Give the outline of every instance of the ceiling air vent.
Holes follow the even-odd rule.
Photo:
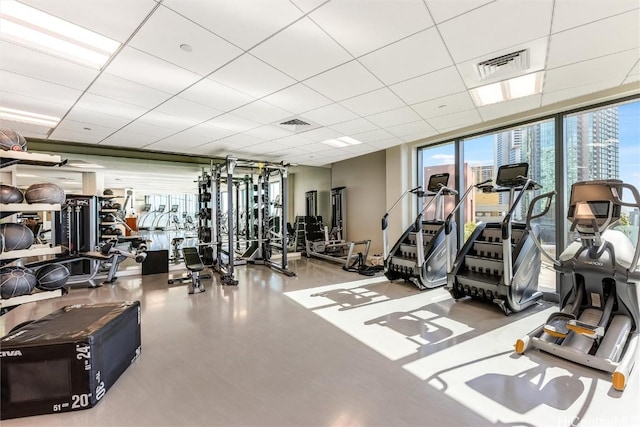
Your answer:
[[[296,118],[296,119],[289,120],[284,122],[280,123],[281,125],[292,126],[308,126],[311,124],[306,122]]]
[[[497,77],[503,74],[511,74],[526,71],[529,67],[529,49],[522,49],[524,50],[517,51],[494,58],[482,61],[476,65],[477,72],[481,80]]]

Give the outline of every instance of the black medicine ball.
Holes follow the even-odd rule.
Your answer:
[[[51,204],[61,204],[65,202],[66,197],[63,189],[57,185],[52,183],[38,183],[30,186],[25,192],[25,198],[28,204],[38,203]]]
[[[11,267],[4,267],[0,269],[0,297],[3,299],[7,299],[24,295],[29,295],[33,290],[36,284],[36,277],[30,270],[22,267],[13,266]]]
[[[37,280],[36,287],[41,290],[50,291],[62,288],[67,283],[70,273],[66,266],[58,263],[51,263],[53,264],[48,264],[38,269],[35,276]]]
[[[0,203],[6,204],[11,203],[22,203],[24,197],[22,193],[18,188],[11,186],[2,184],[0,187]]]

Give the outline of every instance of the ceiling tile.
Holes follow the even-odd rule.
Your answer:
[[[0,69],[52,83],[76,89],[83,90],[95,79],[99,71],[31,49],[29,49],[0,39]]]
[[[261,140],[244,134],[236,134],[216,141],[217,144],[228,149],[238,149],[258,144],[264,141]]]
[[[408,135],[425,134],[433,135],[433,134],[437,133],[426,121],[421,120],[413,122],[387,128],[389,132],[398,137],[404,137]]]
[[[260,98],[295,83],[295,80],[249,54],[245,54],[211,75],[209,78],[215,81],[256,98]],[[258,80],[255,76],[259,76]]]
[[[375,130],[379,128],[369,121],[360,117],[359,119],[344,122],[329,126],[333,129],[346,135],[350,135],[365,132]]]
[[[401,107],[405,105],[393,92],[386,88],[382,88],[359,96],[342,101],[340,104],[357,114],[365,116]]]
[[[7,128],[16,130],[20,132],[25,138],[29,138],[29,137],[46,139],[49,131],[52,129],[47,126],[43,126],[32,124],[25,123],[21,123],[0,119],[0,128]]]
[[[431,28],[397,42],[393,44],[373,52],[359,59],[364,65],[386,84],[391,84],[453,65],[452,60],[436,29]]]
[[[582,85],[569,87],[550,92],[543,93],[542,100],[542,106],[544,106],[590,94],[614,87],[619,84],[619,78],[614,80],[603,80]]]
[[[553,23],[552,32],[555,33],[615,15],[635,9],[640,7],[638,0],[610,0],[604,2],[600,0],[580,0],[579,8],[575,0],[555,0]]]
[[[276,139],[292,135],[290,131],[274,125],[267,125],[252,129],[243,133],[253,137],[269,141],[270,140]]]
[[[158,57],[186,69],[205,76],[244,52],[243,51],[207,30],[167,8],[161,5],[153,14],[131,40],[128,45]],[[189,45],[193,51],[185,51],[180,47],[184,44]]]
[[[435,22],[439,23],[457,16],[484,5],[493,1],[494,0],[458,0],[454,1],[448,0],[425,0],[429,10]]]
[[[473,101],[467,91],[463,91],[452,95],[438,98],[412,105],[412,108],[423,118],[428,120],[432,117],[450,114],[475,108]]]
[[[389,139],[395,136],[385,130],[381,129],[377,129],[372,131],[361,133],[354,135],[350,135],[354,138],[364,143],[370,143],[381,140]]]
[[[350,55],[315,24],[311,20],[304,18],[270,38],[252,50],[253,55],[298,80],[303,80],[352,59]]]
[[[637,10],[560,33],[551,36],[547,65],[549,69],[617,52],[640,47],[640,15]],[[603,38],[603,34],[608,35]]]
[[[32,78],[6,71],[0,70],[0,91],[21,95],[25,95],[35,99],[38,99],[55,103],[69,107],[79,98],[82,93],[81,91],[55,84]]]
[[[325,30],[334,39],[343,46],[352,54],[357,57],[434,25],[422,0],[405,0],[403,1],[337,1],[329,2],[313,12],[309,16]]]
[[[258,100],[234,110],[233,114],[253,121],[262,124],[266,124],[279,121],[290,116],[291,112],[283,110],[266,102]]]
[[[89,88],[87,92],[120,101],[148,108],[152,108],[156,106],[171,97],[171,94],[164,92],[105,73],[102,73]]]
[[[298,84],[282,90],[278,92],[263,98],[264,101],[275,106],[291,112],[297,114],[316,109],[322,106],[332,103],[332,101],[302,84]]]
[[[380,81],[357,61],[352,61],[307,80],[303,83],[335,101],[339,101],[371,91],[385,86]]]
[[[102,141],[100,145],[123,147],[124,148],[140,148],[157,140],[158,138],[154,136],[141,134],[129,131],[121,130]]]
[[[368,144],[378,149],[379,150],[390,148],[399,145],[403,144],[404,142],[402,139],[394,137],[386,139],[372,142]]]
[[[324,126],[328,126],[359,118],[360,117],[338,104],[332,104],[310,111],[304,113],[304,117]]]
[[[292,0],[290,1],[294,4],[305,13],[307,13],[312,10],[323,4],[328,2],[330,0]]]
[[[282,138],[273,141],[279,144],[283,145],[287,147],[299,147],[310,144],[310,140],[303,137],[299,135],[293,135]]]
[[[225,130],[205,124],[202,124],[167,137],[148,146],[144,149],[159,150],[169,150],[179,147],[184,154],[191,154],[188,150],[192,147],[198,146],[215,140],[230,136],[230,131]]]
[[[408,104],[413,104],[457,93],[466,89],[455,66],[444,69],[420,76],[391,86],[391,89]]]
[[[429,120],[429,124],[439,133],[480,123],[482,120],[480,116],[476,110],[469,110],[461,112],[433,118]]]
[[[89,125],[86,123],[76,121],[65,118],[56,128],[52,133],[50,137],[51,139],[66,140],[68,136],[73,136],[73,141],[81,141],[87,143],[97,143],[118,130],[118,128],[101,126],[96,124]]]
[[[20,0],[22,2],[88,29],[120,42],[125,42],[138,27],[139,23],[156,7],[156,3],[152,0],[91,0],[91,7],[87,7],[87,0],[66,0],[62,1],[40,0]]]
[[[65,141],[79,142],[87,144],[97,144],[107,136],[116,130],[113,130],[105,135],[96,134],[92,134],[86,131],[79,131],[66,128],[65,127],[55,129],[48,138],[52,140]]]
[[[638,61],[633,68],[629,73],[624,83],[629,83],[634,82],[640,80],[640,61]]]
[[[228,111],[236,108],[242,105],[252,102],[255,98],[246,94],[209,79],[203,79],[190,87],[180,94],[181,97],[220,110]]]
[[[246,50],[272,35],[302,16],[302,12],[287,0],[245,0],[223,1],[198,1],[164,0],[163,4],[213,32],[232,43]]]
[[[33,113],[46,115],[60,118],[65,115],[69,108],[69,105],[66,105],[44,100],[6,92],[0,92],[0,105],[5,107]]]
[[[260,126],[260,124],[250,120],[231,114],[225,114],[208,121],[207,124],[208,124],[224,129],[233,131],[238,133],[246,131]]]
[[[152,87],[158,90],[173,94],[178,93],[201,78],[198,74],[189,71],[151,55],[127,46],[125,46],[106,68],[105,72],[143,85]]]
[[[617,79],[620,84],[625,79],[628,71],[638,59],[639,51],[632,49],[627,51],[581,62],[550,70],[545,73],[544,92],[547,93],[597,82],[601,81]]]
[[[84,109],[128,119],[132,120],[142,115],[149,110],[146,108],[114,100],[101,96],[88,93],[85,93],[77,102],[74,108]]]
[[[414,143],[424,139],[429,138],[439,133],[437,132],[432,128],[432,130],[430,131],[426,131],[415,134],[411,134],[400,137],[400,139],[404,142]]]
[[[521,112],[538,108],[541,107],[542,95],[533,95],[524,97],[488,105],[476,108],[484,122],[512,115]],[[430,123],[438,118],[429,119]]]
[[[409,107],[401,107],[401,108],[388,111],[368,116],[367,119],[377,125],[384,128],[421,120],[421,117]]]
[[[310,141],[319,142],[340,137],[345,136],[337,131],[329,128],[324,127],[301,133],[300,136]]]
[[[187,119],[195,123],[199,123],[213,118],[224,113],[223,111],[212,108],[186,99],[180,96],[177,96],[168,100],[154,110],[165,113],[175,117]]]
[[[133,122],[129,124],[121,129],[122,131],[129,132],[151,136],[155,137],[154,141],[163,138],[165,138],[177,132],[176,126],[175,128],[159,126],[146,121],[144,121],[144,117],[141,119]],[[184,129],[184,127],[180,127],[180,129]]]
[[[134,130],[137,123],[144,127],[153,126],[164,129],[168,129],[173,131],[172,133],[184,130],[200,123],[201,121],[193,118],[182,116],[177,116],[156,110],[148,112],[138,119],[132,124],[133,128],[128,129],[137,132],[143,133],[143,130]],[[163,137],[168,135],[166,133]]]
[[[553,0],[520,1],[516,0],[502,1],[486,5],[438,25],[442,37],[456,63],[462,62],[484,54],[543,37],[548,35],[550,31]],[[487,30],[487,25],[491,25],[491,31]]]
[[[338,149],[319,142],[312,142],[297,148],[288,148],[295,156],[295,153],[300,154],[307,153],[307,154],[311,153],[315,153],[318,155],[324,155],[330,153],[335,154]]]
[[[130,122],[131,118],[125,118],[90,110],[84,109],[76,106],[66,115],[65,120],[71,120],[84,123],[90,126],[95,125],[99,125],[118,129]]]

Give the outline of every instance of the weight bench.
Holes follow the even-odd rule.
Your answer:
[[[188,291],[189,295],[206,291],[200,280],[203,279],[209,279],[213,276],[209,274],[200,274],[204,269],[205,267],[201,259],[196,247],[184,247],[182,250],[184,260],[188,273],[181,277],[167,280],[169,284],[189,282]]]

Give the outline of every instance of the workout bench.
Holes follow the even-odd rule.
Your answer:
[[[184,247],[182,250],[184,260],[188,273],[181,277],[167,280],[169,284],[189,282],[188,291],[189,295],[206,291],[200,280],[203,279],[209,279],[213,276],[209,274],[200,274],[204,269],[205,267],[201,259],[196,247]]]

